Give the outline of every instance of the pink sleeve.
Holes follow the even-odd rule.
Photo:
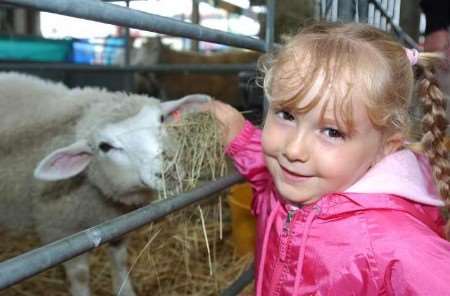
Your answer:
[[[245,177],[252,185],[253,189],[259,192],[266,184],[270,176],[266,168],[263,155],[261,143],[261,130],[252,125],[249,121],[246,121],[244,126],[240,133],[238,134],[226,148],[225,153],[233,159],[235,167],[241,175]]]

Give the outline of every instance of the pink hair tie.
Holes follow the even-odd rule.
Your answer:
[[[411,65],[414,66],[417,62],[419,57],[419,53],[417,49],[413,48],[414,49],[404,48],[406,54],[409,60]]]

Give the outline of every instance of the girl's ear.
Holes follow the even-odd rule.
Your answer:
[[[375,164],[388,155],[399,150],[404,147],[405,141],[404,136],[399,132],[398,132],[384,139],[384,141],[383,145],[381,145],[377,155],[372,164],[373,165]]]
[[[398,132],[386,138],[384,142],[383,153],[383,157],[388,155],[399,150],[404,147],[405,142],[405,138],[401,132]]]

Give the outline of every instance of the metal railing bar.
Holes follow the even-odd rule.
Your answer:
[[[399,26],[393,22],[391,17],[381,5],[377,0],[369,0],[369,2],[373,4],[377,10],[381,13],[382,16],[386,18],[387,21],[391,26],[395,34],[409,46],[414,48],[418,48],[418,45],[413,38],[410,37],[407,33],[402,30],[400,26]]]
[[[339,1],[338,4],[338,19],[343,21],[345,22],[349,22],[353,20],[354,20],[354,8],[356,4],[355,5],[354,1]]]
[[[392,14],[389,13],[391,12],[387,10],[387,6],[388,2],[386,0],[382,0],[382,1],[381,5],[386,12],[387,16],[388,15],[390,16],[388,17],[385,16],[380,18],[380,27],[381,29],[386,31],[387,29],[387,25],[389,24],[389,20],[387,20],[392,18]]]
[[[195,73],[234,73],[242,71],[251,71],[256,69],[256,63],[240,64],[159,64],[148,66],[137,66],[89,65],[62,63],[21,63],[17,64],[11,63],[0,63],[0,71],[11,70],[60,70],[81,71],[104,72],[112,71],[117,72],[135,72],[139,71],[158,72],[172,72]]]
[[[242,35],[234,34],[197,25],[185,22],[116,5],[99,1],[85,0],[3,0],[3,2],[16,5],[59,14],[127,27],[150,31],[174,36],[185,37],[198,40],[206,41],[265,52],[265,42],[261,40]]]
[[[23,254],[0,263],[0,289],[6,288],[25,279],[35,275],[47,269],[63,262],[71,258],[98,247],[100,245],[123,235],[153,221],[201,200],[208,198],[212,194],[222,190],[244,179],[241,175],[234,174],[206,184],[189,192],[180,194],[176,197],[160,201],[133,211],[98,225],[49,244],[30,251]]]
[[[266,52],[270,51],[273,48],[274,44],[274,32],[275,14],[276,0],[266,0],[266,20],[265,41],[265,46]]]
[[[394,23],[395,17],[395,0],[392,0],[388,2],[387,10],[390,16],[390,17],[393,21]]]
[[[221,296],[235,296],[239,294],[239,292],[243,290],[247,285],[251,283],[254,277],[254,262],[247,270],[242,273],[240,277],[227,288],[226,289],[222,291]]]

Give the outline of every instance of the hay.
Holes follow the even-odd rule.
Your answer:
[[[134,287],[138,295],[217,295],[239,277],[253,260],[251,255],[239,257],[231,244],[231,228],[229,208],[220,198],[213,198],[170,215],[144,228],[130,234],[129,255],[130,276]],[[165,189],[161,194],[161,199],[175,195],[179,192],[188,191],[211,179],[215,179],[227,173],[227,164],[224,158],[223,148],[220,144],[217,125],[211,115],[202,113],[188,116],[168,125],[169,133],[177,142],[176,149],[169,154],[164,166]],[[27,295],[70,295],[62,267],[58,266],[0,292],[0,296]],[[112,295],[110,265],[105,247],[102,246],[91,253],[91,287],[93,295]],[[10,258],[40,245],[35,235],[12,239],[2,232],[2,239],[10,243],[0,245],[0,259]],[[250,294],[251,284],[245,291]]]
[[[170,145],[177,147],[173,151],[169,151],[163,163],[163,178],[164,188],[161,193],[161,198],[166,198],[169,196],[182,192],[189,191],[198,186],[200,182],[205,181],[214,180],[226,174],[227,170],[223,146],[221,143],[219,124],[211,114],[206,113],[193,113],[182,116],[179,120],[172,122],[167,125],[168,134],[175,142]]]
[[[129,266],[133,266],[130,273],[132,282],[138,295],[219,295],[221,291],[230,285],[249,265],[252,260],[251,255],[239,257],[234,250],[231,241],[231,226],[228,208],[224,204],[223,240],[219,238],[218,206],[214,204],[202,204],[203,213],[205,219],[206,231],[211,249],[212,275],[210,275],[210,265],[197,205],[194,205],[130,234],[129,255]],[[69,296],[68,285],[65,279],[63,268],[58,266],[12,287],[0,292],[1,296],[30,295],[42,295]],[[91,265],[91,286],[93,295],[112,295],[110,264],[105,245],[93,251],[90,259]],[[21,254],[19,250],[30,249],[39,245],[36,237],[32,235],[18,239],[11,239],[2,235],[3,240],[8,240],[9,244],[1,244],[0,251],[2,259]],[[246,291],[251,291],[251,285]]]
[[[136,280],[136,282],[144,283],[147,291],[154,291],[152,295],[217,295],[241,274],[251,261],[250,257],[238,257],[234,252],[229,240],[230,232],[229,223],[225,223],[225,240],[220,240],[218,230],[219,226],[217,218],[217,207],[202,206],[205,218],[206,232],[211,248],[211,264],[208,259],[208,250],[204,240],[204,233],[196,205],[179,213],[169,217],[161,224],[157,223],[146,230],[149,237],[159,232],[154,238],[143,258],[141,258],[142,266],[138,264],[132,272],[135,276],[145,275],[145,280]],[[140,295],[148,295],[144,293]]]

